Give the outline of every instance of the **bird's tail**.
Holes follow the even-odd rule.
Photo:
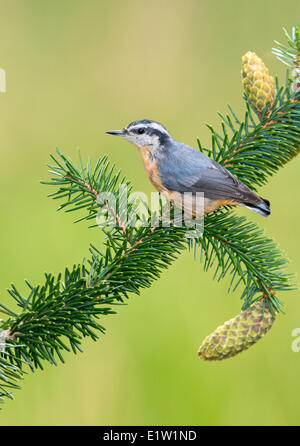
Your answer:
[[[270,207],[270,202],[267,200],[260,197],[261,198],[261,202],[257,204],[250,203],[244,202],[246,203],[242,203],[242,205],[260,214],[261,215],[266,217],[270,215],[271,212]]]

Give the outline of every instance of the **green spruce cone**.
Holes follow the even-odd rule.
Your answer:
[[[235,317],[227,321],[213,332],[205,338],[198,351],[198,354],[201,359],[211,361],[225,359],[233,356],[245,350],[262,338],[273,325],[274,319],[267,305],[265,305],[264,297]]]
[[[242,58],[242,71],[241,71],[243,79],[242,81],[246,95],[258,114],[260,116],[268,103],[270,104],[267,113],[267,116],[270,112],[274,103],[276,95],[276,91],[274,78],[270,75],[268,70],[262,60],[253,52],[248,51]]]

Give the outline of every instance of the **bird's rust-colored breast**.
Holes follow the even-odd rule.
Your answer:
[[[142,157],[145,169],[150,180],[156,189],[161,192],[165,190],[165,189],[161,181],[160,176],[157,165],[157,160],[153,158],[153,155],[151,151],[152,150],[147,147],[139,147],[140,152]]]

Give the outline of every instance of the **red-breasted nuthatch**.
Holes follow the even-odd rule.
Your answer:
[[[204,193],[204,209],[205,215],[223,205],[239,205],[247,207],[264,216],[270,215],[270,202],[260,197],[239,180],[225,168],[198,150],[175,140],[162,124],[148,119],[131,122],[127,127],[121,130],[105,132],[109,134],[123,136],[139,148],[147,174],[154,187],[176,205],[182,206],[184,192],[190,192],[192,197],[198,192]],[[192,210],[194,205],[191,203]]]

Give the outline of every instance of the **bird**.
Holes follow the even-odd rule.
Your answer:
[[[121,130],[107,131],[107,134],[124,137],[139,149],[147,175],[155,188],[178,207],[183,207],[183,195],[188,192],[191,198],[188,208],[190,213],[195,214],[195,196],[199,193],[204,194],[204,215],[210,213],[225,205],[243,206],[252,210],[265,217],[270,216],[270,201],[259,196],[223,166],[202,152],[173,138],[166,128],[159,122],[148,119],[144,119],[131,122]]]

